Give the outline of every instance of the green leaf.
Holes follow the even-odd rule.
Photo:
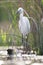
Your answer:
[[[43,0],[41,0],[41,3],[43,7]]]

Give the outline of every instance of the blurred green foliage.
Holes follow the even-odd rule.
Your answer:
[[[8,20],[8,14],[4,8],[2,7],[0,7],[0,22],[6,20]]]
[[[29,36],[28,36],[29,38],[28,38],[29,43],[31,47],[31,49],[35,49],[37,51],[38,54],[43,54],[43,23],[41,23],[41,19],[43,18],[43,0],[25,0],[23,1],[23,0],[18,1],[16,0],[15,2],[5,2],[5,3],[0,3],[0,24],[3,21],[3,22],[6,21],[6,22],[9,21],[10,23],[8,31],[5,32],[0,31],[0,45],[5,45],[5,46],[8,45],[9,46],[9,45],[12,45],[12,43],[13,41],[17,41],[15,42],[16,43],[16,45],[21,45],[23,43],[21,42],[21,34],[18,28],[18,18],[17,17],[18,17],[18,15],[16,15],[17,8],[20,7],[20,6],[23,7],[28,12],[29,16],[30,16],[34,18],[36,23],[37,23],[37,26],[38,26],[38,30],[35,28],[35,24],[30,19],[30,22],[31,22],[31,28],[32,28],[32,30],[31,33],[29,34]],[[10,33],[14,34],[13,36]],[[41,4],[41,5],[40,5]],[[42,7],[42,8],[41,7]],[[7,25],[6,25],[7,26]],[[0,29],[1,30],[1,29]],[[10,35],[9,34],[10,34]],[[17,35],[17,36],[16,35]],[[16,37],[15,37],[16,36]],[[20,36],[20,37],[19,37]]]
[[[41,0],[41,3],[43,7],[43,0]]]

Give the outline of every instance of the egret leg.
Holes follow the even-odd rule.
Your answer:
[[[27,35],[26,42],[26,53],[28,53],[29,54],[31,50],[31,48],[28,42],[28,37]]]
[[[24,48],[24,39],[22,34],[22,44]],[[23,50],[24,50],[24,49],[23,48]]]
[[[22,34],[22,39],[23,51],[24,54],[25,48],[26,44],[25,46],[25,40]]]
[[[26,54],[28,51],[28,37],[27,35],[26,42]]]
[[[26,51],[27,54],[28,48],[28,35],[25,39],[22,34],[22,42],[24,49],[23,47],[23,51]]]
[[[23,34],[22,36],[22,45],[23,43]]]

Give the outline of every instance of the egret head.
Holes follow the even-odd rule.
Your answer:
[[[16,13],[20,14],[24,14],[24,13],[30,18],[27,12],[21,7],[19,7]]]
[[[23,13],[24,9],[21,7],[19,7],[17,11],[18,14],[19,12],[19,14]]]

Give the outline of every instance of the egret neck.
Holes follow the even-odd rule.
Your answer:
[[[22,22],[23,17],[23,13],[21,13],[20,15],[20,19]]]

